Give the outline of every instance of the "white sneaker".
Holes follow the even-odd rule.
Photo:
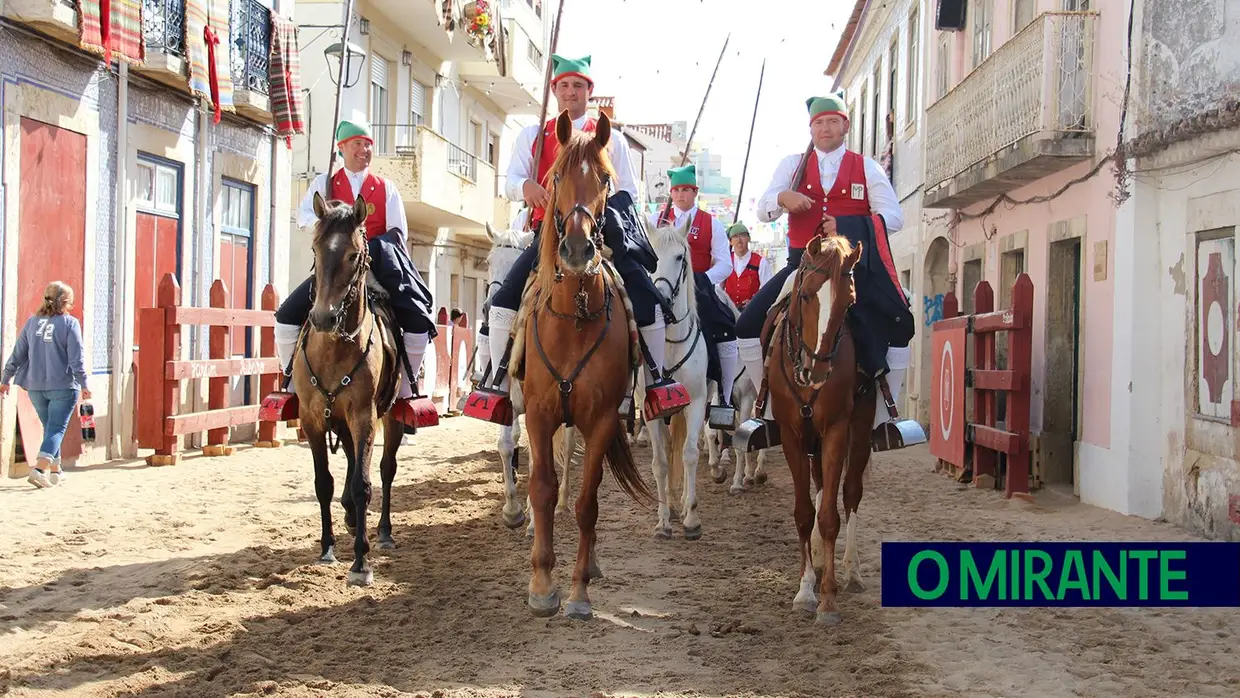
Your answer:
[[[66,481],[65,473],[62,471],[51,471],[47,476],[49,483],[53,486],[64,484]]]
[[[53,486],[53,484],[48,478],[45,473],[40,470],[32,469],[27,479],[28,482],[38,488],[48,488]]]

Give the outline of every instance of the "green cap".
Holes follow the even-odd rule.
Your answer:
[[[842,90],[841,92],[823,97],[811,97],[805,101],[811,118],[811,123],[820,116],[828,114],[837,114],[848,120],[848,109],[844,101],[844,96]]]
[[[690,164],[683,166],[670,169],[666,171],[670,178],[670,188],[672,189],[683,186],[688,186],[697,188],[695,165]]]
[[[359,124],[348,120],[342,120],[337,127],[335,135],[336,143],[339,144],[354,138],[364,138],[373,142],[373,138],[369,126],[364,123]]]
[[[552,55],[553,72],[551,81],[552,85],[565,77],[576,76],[584,78],[592,87],[594,83],[590,76],[591,56],[588,55],[577,59],[566,58],[557,54]]]
[[[744,235],[749,238],[750,234],[744,223],[738,222],[729,226],[726,230],[727,237],[730,239],[738,235]]]

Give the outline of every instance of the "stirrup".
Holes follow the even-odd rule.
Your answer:
[[[712,429],[724,431],[733,431],[736,427],[735,421],[737,414],[737,410],[730,405],[724,404],[718,404],[709,406],[708,420],[708,424]]]
[[[681,384],[665,377],[660,379],[646,389],[646,397],[643,407],[643,418],[647,421],[669,418],[680,412],[690,404],[690,397],[686,388]]]
[[[408,398],[397,398],[389,412],[405,426],[405,433],[414,434],[421,428],[437,426],[439,422],[439,417],[437,409],[429,397],[416,394]]]
[[[275,422],[294,420],[299,418],[299,399],[295,393],[287,391],[275,391],[265,396],[260,404],[259,415],[259,420]]]
[[[778,425],[772,420],[752,418],[745,421],[737,428],[733,437],[733,448],[738,453],[749,453],[781,445],[781,433]]]
[[[466,399],[462,411],[464,415],[503,426],[512,426],[514,414],[513,407],[508,394],[497,389],[488,387],[480,387],[472,391]]]
[[[900,449],[919,444],[924,443],[928,440],[926,435],[920,424],[914,420],[905,419],[897,421],[891,421],[881,424],[873,430],[871,448],[875,452]]]

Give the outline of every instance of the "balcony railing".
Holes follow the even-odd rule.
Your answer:
[[[1040,133],[1062,137],[1074,133],[1091,133],[1094,127],[1091,109],[1093,74],[1093,38],[1096,13],[1047,12],[1043,14],[998,49],[956,87],[927,109],[927,155],[925,181],[928,190],[1029,136]]]
[[[186,19],[185,0],[143,0],[142,12],[143,34],[147,50],[160,52],[181,57],[185,57],[185,23]]]
[[[373,124],[371,128],[374,139],[374,152],[375,156],[396,157],[415,157],[417,148],[417,129],[420,124]]]
[[[232,43],[230,57],[232,78],[236,87],[265,95],[269,93],[269,80],[268,73],[271,33],[269,10],[256,0],[231,0],[231,31]]]
[[[477,158],[456,144],[448,143],[447,170],[472,182],[477,180]]]

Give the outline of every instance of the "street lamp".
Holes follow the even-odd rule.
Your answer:
[[[347,42],[347,61],[344,67],[345,88],[350,88],[356,85],[360,79],[366,55],[366,50],[351,42]],[[324,50],[324,54],[328,61],[328,73],[333,83],[339,87],[339,80],[338,75],[342,56],[344,43],[339,41],[330,45]]]

